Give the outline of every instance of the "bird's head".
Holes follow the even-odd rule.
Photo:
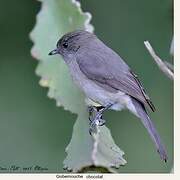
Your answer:
[[[77,30],[79,31],[74,31],[66,34],[62,37],[61,37],[57,43],[56,47],[57,48],[53,50],[48,54],[51,55],[59,54],[61,55],[65,58],[69,57],[71,54],[71,56],[75,54],[81,48],[87,46],[88,42],[92,40],[90,39],[94,39],[95,35],[89,32],[82,30]]]

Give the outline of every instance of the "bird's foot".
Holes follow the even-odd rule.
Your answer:
[[[92,122],[94,118],[94,114],[97,112],[98,112],[96,108],[97,107],[91,106],[88,107],[89,117],[89,121]]]
[[[103,119],[102,118],[102,114],[100,114],[98,113],[95,117],[94,119],[90,119],[90,125],[89,132],[91,136],[93,131],[93,133],[96,133],[97,131],[97,126],[103,126],[105,124],[105,120]]]
[[[102,126],[105,125],[106,121],[105,119],[99,119],[99,120],[98,124],[99,122],[98,126]]]
[[[90,125],[89,132],[91,136],[92,132],[96,133],[97,131],[97,126],[103,126],[105,123],[106,122],[102,117],[103,112],[111,107],[114,104],[107,104],[107,105],[99,110],[98,111],[96,107],[90,107],[88,108],[89,112],[89,117]]]
[[[92,132],[95,133],[97,132],[97,126],[101,126],[105,124],[105,120],[103,119],[102,118],[102,113],[101,111],[97,111],[96,107],[95,109],[94,107],[93,110],[91,108],[91,112],[89,111],[90,116],[89,117],[89,122],[90,120],[89,124],[90,124],[89,132],[91,136]]]

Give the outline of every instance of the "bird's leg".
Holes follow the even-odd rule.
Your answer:
[[[90,130],[89,128],[90,135],[93,131],[96,132],[96,126],[101,126],[105,124],[105,121],[102,117],[102,113],[106,110],[110,108],[113,104],[110,103],[108,104],[107,105],[102,107],[102,108],[99,109],[101,110],[97,110],[97,108],[93,107],[89,110],[89,112],[91,115],[89,116],[90,124]]]
[[[113,105],[112,103],[108,103],[108,104],[102,107],[96,114],[94,120],[98,121],[97,125],[99,126],[103,126],[104,125],[106,121],[102,118],[103,112],[104,112],[108,109]]]
[[[96,122],[94,121],[94,117],[97,112],[97,111],[96,107],[92,106],[90,106],[88,107],[89,117],[89,123],[90,125],[89,132],[91,136],[92,132],[96,132]]]
[[[111,107],[111,106],[115,104],[111,103],[108,103],[107,105],[103,106],[104,107],[100,109],[99,112],[103,113],[105,111]]]
[[[93,118],[93,115],[95,111],[97,111],[95,107],[93,106],[88,106],[89,117],[89,121],[92,122]]]

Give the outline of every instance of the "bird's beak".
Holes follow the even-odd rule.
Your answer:
[[[53,55],[58,54],[58,50],[56,49],[52,50],[51,53],[50,51],[48,55]]]

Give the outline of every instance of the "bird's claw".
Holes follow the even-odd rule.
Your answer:
[[[107,104],[106,106],[98,111],[95,107],[91,106],[93,107],[88,107],[89,115],[90,126],[89,131],[90,135],[92,135],[92,133],[96,133],[97,131],[97,126],[102,126],[104,125],[106,121],[102,118],[102,113],[106,110],[110,108],[113,104]]]
[[[90,125],[89,132],[91,136],[93,131],[95,134],[97,130],[96,127],[99,126],[103,126],[105,124],[105,120],[103,119],[102,118],[102,113],[100,112],[96,112],[94,116],[95,117],[91,117],[90,115],[89,119],[90,121]]]
[[[106,121],[104,119],[100,119],[99,122],[99,124],[97,125],[101,126],[105,125]]]

